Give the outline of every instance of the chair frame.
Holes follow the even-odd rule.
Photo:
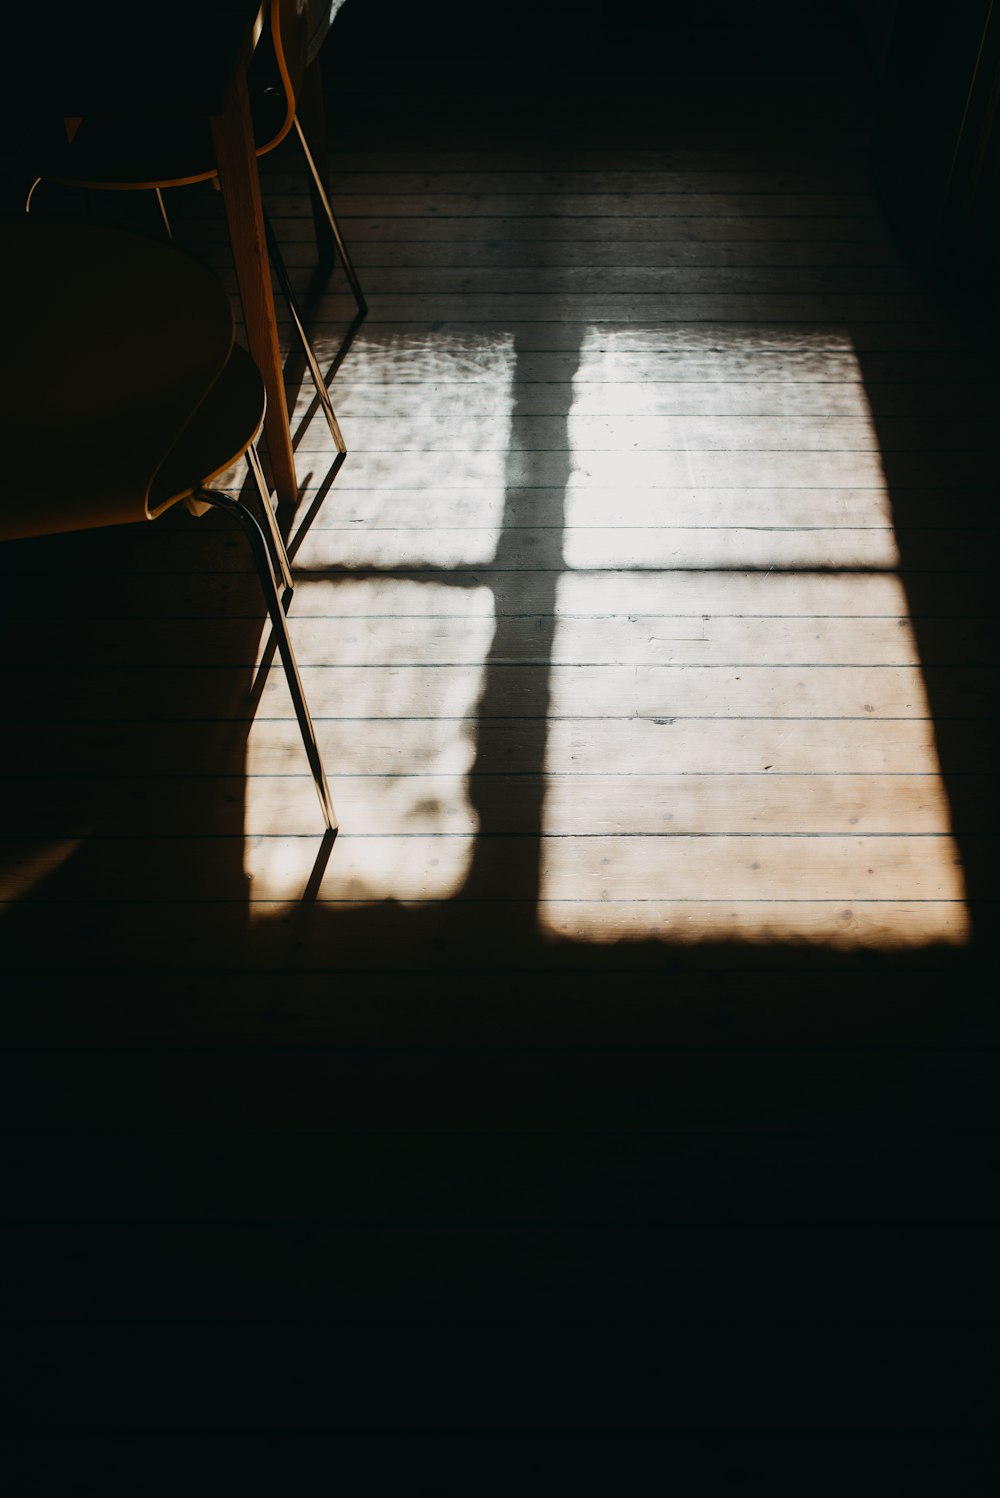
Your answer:
[[[290,563],[256,447],[263,425],[267,399],[258,367],[234,339],[233,307],[220,280],[191,255],[134,233],[72,224],[31,226],[29,221],[0,227],[13,278],[24,292],[8,321],[4,368],[11,377],[3,424],[10,477],[0,509],[0,534],[4,541],[152,521],[179,504],[198,514],[215,507],[233,516],[248,541],[326,827],[335,834],[337,819],[288,626],[287,611],[294,587]],[[261,519],[241,494],[228,493],[226,475],[244,458],[256,489]],[[58,426],[48,463],[39,451],[38,413]],[[50,344],[63,337],[66,353],[54,378]],[[116,422],[128,425],[116,447]],[[121,297],[123,312],[109,316]]]
[[[256,448],[252,442],[246,452],[247,464],[254,479],[266,525],[267,534],[249,508],[239,497],[221,489],[198,488],[192,497],[199,502],[223,511],[236,520],[248,541],[271,621],[275,641],[282,664],[304,747],[327,828],[333,834],[339,829],[317,738],[305,695],[288,627],[287,606],[294,588],[288,556],[274,512]],[[275,563],[281,576],[281,589],[275,574]]]

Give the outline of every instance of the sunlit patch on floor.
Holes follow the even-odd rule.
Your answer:
[[[342,830],[323,885],[323,898],[367,901],[447,898],[459,891],[470,866],[478,821],[466,783],[475,750],[475,715],[494,626],[494,593],[477,582],[474,569],[495,557],[505,500],[505,460],[512,403],[513,338],[506,332],[383,333],[363,328],[335,382],[335,403],[349,441],[349,459],[295,551],[297,584],[291,624],[307,696],[316,722]],[[281,674],[272,668],[248,744],[247,867],[256,899],[298,899],[309,876],[317,829],[316,804]],[[298,463],[321,478],[330,438],[320,415],[302,436]],[[487,418],[469,418],[464,405],[473,386]],[[304,387],[296,416],[306,410],[310,394]]]
[[[363,331],[350,352],[350,362],[337,377],[337,413],[349,441],[349,459],[338,477],[334,497],[319,511],[295,559],[303,567],[401,568],[479,566],[494,558],[503,511],[512,404],[513,338],[507,333],[392,334]],[[323,460],[315,455],[330,446],[324,423],[312,421],[299,449],[302,468],[323,470]]]
[[[481,566],[493,558],[503,517],[512,404],[513,340],[509,332],[441,333],[380,335],[375,330],[360,334],[336,383],[337,412],[349,439],[349,458],[337,480],[334,494],[315,519],[295,559],[301,567],[411,568]],[[312,444],[329,447],[325,426],[312,422],[301,447],[301,466],[316,464]]]
[[[298,584],[291,628],[342,829],[323,887],[324,898],[365,901],[449,898],[459,890],[470,866],[477,819],[469,798],[467,776],[475,751],[475,714],[493,630],[492,593],[484,587],[456,588],[389,577],[383,580],[312,580]],[[309,878],[320,830],[318,807],[282,674],[272,667],[249,737],[246,866],[254,900],[298,900]],[[440,669],[441,656],[459,664]]]
[[[558,589],[540,872],[540,925],[547,933],[590,942],[622,939],[799,941],[891,947],[965,941],[969,933],[964,882],[934,741],[933,724],[903,583],[881,455],[859,368],[846,339],[826,336],[827,352],[796,332],[762,334],[679,332],[679,351],[654,353],[635,331],[599,330],[584,345],[572,415],[573,457],[567,496],[566,564]],[[646,413],[629,419],[609,415],[631,382],[624,409]]]

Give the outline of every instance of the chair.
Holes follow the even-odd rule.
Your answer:
[[[168,237],[172,234],[163,197],[163,189],[216,179],[217,174],[210,129],[204,118],[126,121],[113,113],[113,101],[109,101],[112,113],[87,116],[65,132],[69,138],[47,146],[25,205],[29,213],[37,187],[45,181],[92,190],[154,191]],[[333,240],[358,309],[344,344],[345,348],[367,312],[367,303],[331,205],[327,189],[296,109],[307,77],[313,21],[301,0],[268,0],[267,19],[256,42],[248,79],[257,156],[273,151],[294,129],[309,170],[312,199],[323,211],[323,219],[317,218],[317,237],[322,259],[327,240]],[[323,376],[315,356],[270,219],[265,218],[269,255],[338,454],[345,455],[347,450]],[[329,234],[321,239],[319,230],[324,221]],[[315,68],[309,75],[316,85]]]
[[[286,553],[254,446],[264,415],[264,390],[257,368],[235,341],[230,300],[218,279],[190,256],[170,245],[114,229],[30,221],[0,225],[0,251],[19,294],[8,303],[1,357],[5,398],[0,409],[0,443],[5,469],[0,498],[0,541],[151,520],[182,501],[197,514],[207,505],[223,509],[238,522],[249,542],[327,829],[336,830],[336,818],[284,611],[293,586]],[[244,455],[256,484],[263,526],[243,499],[208,485]]]

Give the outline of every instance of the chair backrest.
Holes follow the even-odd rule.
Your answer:
[[[255,48],[249,72],[249,91],[254,114],[257,155],[264,154],[277,146],[292,127],[308,58],[309,20],[307,0],[270,0],[263,32]]]

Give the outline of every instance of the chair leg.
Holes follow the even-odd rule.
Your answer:
[[[154,189],[159,210],[166,235],[167,240],[172,241],[173,237],[170,221],[168,216],[162,191],[158,188]]]
[[[173,240],[172,230],[163,195],[160,189],[154,189],[159,212],[166,238],[169,242]],[[24,210],[26,216],[30,216],[33,198],[43,179],[37,176],[33,182],[29,190],[25,201]],[[88,208],[91,200],[88,195]]]
[[[268,247],[271,260],[294,325],[334,442],[339,453],[346,454],[347,450],[342,433],[331,403],[325,380],[316,359],[298,307],[297,301],[269,218],[265,212],[265,224]]]
[[[367,303],[356,272],[345,244],[330,202],[328,193],[297,114],[294,118],[294,126],[308,166],[315,195],[321,204],[358,309],[358,319],[363,318],[367,312]]]
[[[282,601],[285,607],[294,589],[294,584],[291,573],[289,559],[270,499],[266,482],[255,447],[251,445],[246,454],[247,463],[255,480],[268,532],[272,545],[272,553],[280,570],[285,596]]]
[[[249,542],[263,591],[305,750],[327,828],[336,833],[338,825],[315,731],[306,701],[266,538],[260,525],[249,509],[237,498],[223,491],[206,489],[198,492],[197,498],[232,515],[239,522]],[[265,489],[261,500],[270,503]]]

